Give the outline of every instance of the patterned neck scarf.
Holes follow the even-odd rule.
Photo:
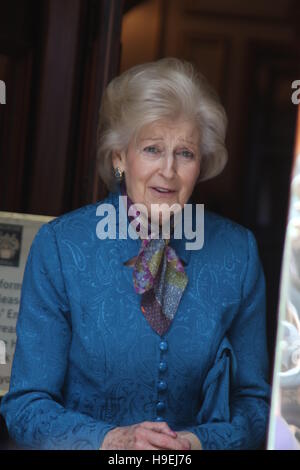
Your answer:
[[[158,239],[151,239],[149,235],[148,238],[142,239],[140,249],[134,266],[133,275],[133,279],[135,291],[141,295],[141,311],[154,331],[163,336],[169,328],[175,315],[182,296],[187,284],[188,279],[181,261],[173,248],[169,246],[169,240],[160,238]],[[122,195],[127,196],[128,209],[133,204],[127,194],[125,183],[121,185]],[[134,220],[134,217],[129,217],[130,221]],[[150,226],[148,232],[150,235]]]

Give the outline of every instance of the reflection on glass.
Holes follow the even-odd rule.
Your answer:
[[[279,319],[277,336],[275,365],[273,381],[271,410],[268,441],[268,449],[279,449],[300,450],[300,147],[300,122],[298,117],[298,127],[294,166],[292,176],[290,202],[287,225],[281,278],[279,308]]]

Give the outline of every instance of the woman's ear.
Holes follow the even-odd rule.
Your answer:
[[[112,163],[114,168],[120,168],[121,171],[124,171],[125,167],[125,153],[126,152],[114,150],[112,154]]]

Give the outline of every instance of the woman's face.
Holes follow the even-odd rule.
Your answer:
[[[125,177],[128,196],[136,203],[141,203],[145,205],[150,216],[151,210],[151,204],[168,204],[169,207],[175,203],[183,207],[190,197],[200,172],[201,156],[199,152],[199,133],[193,121],[184,119],[176,120],[161,119],[143,127],[136,139],[131,139],[127,151],[114,155],[113,165],[125,171]]]

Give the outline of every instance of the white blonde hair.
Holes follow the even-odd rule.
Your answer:
[[[135,66],[126,71],[111,81],[104,92],[100,109],[97,139],[97,159],[100,176],[110,190],[115,190],[116,182],[113,171],[112,158],[112,152],[126,150],[131,139],[138,134],[142,127],[163,118],[175,119],[183,116],[194,121],[199,131],[200,141],[201,168],[199,181],[207,180],[219,174],[223,169],[227,161],[227,151],[225,145],[225,139],[227,124],[227,119],[225,111],[216,93],[203,75],[197,72],[191,63],[174,58],[165,58],[160,60]]]

